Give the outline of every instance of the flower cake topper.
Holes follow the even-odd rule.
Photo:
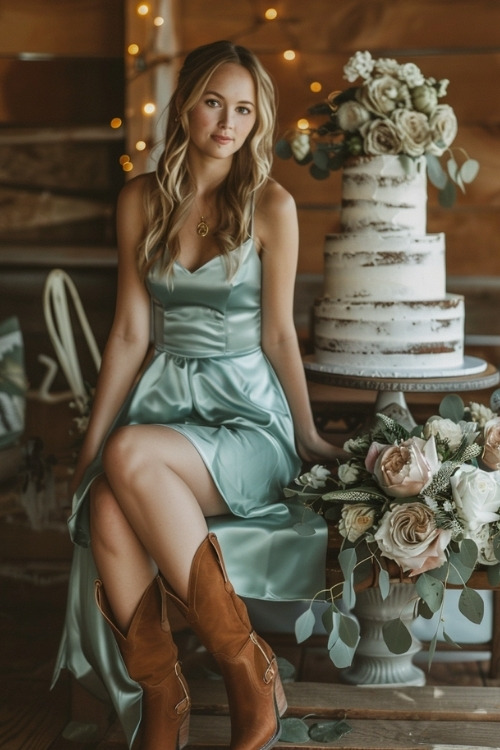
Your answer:
[[[483,599],[467,583],[477,566],[485,566],[489,583],[495,586],[500,584],[500,417],[490,409],[472,401],[466,408],[460,396],[448,395],[441,402],[439,413],[410,432],[386,415],[377,414],[377,423],[371,431],[347,441],[343,447],[351,456],[339,466],[335,478],[325,467],[315,466],[284,491],[287,496],[296,496],[335,525],[343,539],[339,555],[344,580],[325,592],[318,592],[317,598],[326,595],[330,600],[330,616],[322,619],[328,623],[330,655],[336,666],[348,666],[357,646],[357,624],[337,607],[336,600],[341,597],[349,608],[355,601],[355,585],[375,571],[382,597],[386,598],[390,590],[389,568],[395,564],[399,581],[405,576],[416,581],[415,613],[429,618],[439,611],[441,625],[447,583],[460,587],[459,610],[473,623],[480,623],[483,615]],[[384,638],[389,650],[403,654],[412,644],[411,635],[400,618],[384,625]],[[308,637],[314,624],[312,607],[297,620],[296,631],[299,642]],[[439,634],[439,624],[428,652],[431,662]],[[451,642],[443,625],[443,638]]]
[[[361,79],[360,83],[345,90],[332,92],[325,102],[310,108],[309,113],[313,115],[326,115],[326,120],[316,128],[292,131],[276,143],[276,154],[283,159],[294,157],[299,164],[310,165],[310,174],[317,179],[326,179],[332,170],[340,169],[350,157],[361,156],[398,155],[408,173],[415,169],[415,159],[425,156],[429,180],[438,188],[440,204],[447,207],[452,205],[456,197],[456,184],[465,192],[465,184],[474,181],[480,165],[460,149],[462,156],[460,167],[451,148],[457,133],[457,121],[453,108],[442,101],[447,92],[449,81],[425,77],[416,64],[410,62],[402,64],[391,58],[374,59],[369,51],[357,51],[344,67],[344,78],[351,84]],[[446,172],[438,159],[447,154]]]

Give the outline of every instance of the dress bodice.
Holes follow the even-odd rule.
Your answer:
[[[261,328],[261,264],[253,238],[249,239],[233,252],[237,255],[236,260],[239,264],[233,276],[228,278],[223,256],[216,256],[192,273],[177,262],[174,267],[173,284],[155,272],[151,273],[148,279],[148,286],[152,300],[153,341],[156,348],[186,357],[209,357],[248,352],[260,346]]]

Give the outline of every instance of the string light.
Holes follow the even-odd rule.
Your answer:
[[[137,11],[138,15],[144,16],[148,14],[149,12],[149,7],[147,4],[143,3],[137,7]]]
[[[323,87],[321,83],[317,81],[315,81],[311,82],[309,89],[310,87],[311,92],[316,93],[317,93],[321,92]]]
[[[297,121],[297,128],[300,130],[308,130],[310,126],[309,122],[306,118],[302,118]]]
[[[121,127],[123,123],[121,118],[117,117],[114,117],[110,122],[110,127],[114,129],[117,129]]]
[[[291,61],[295,60],[296,56],[296,54],[294,50],[288,49],[283,52],[283,56],[285,60],[290,61]]]
[[[128,53],[131,55],[136,55],[138,54],[140,49],[138,45],[135,43],[131,43],[127,48]]]
[[[274,20],[277,18],[278,14],[277,10],[274,8],[269,8],[264,12],[264,17],[268,20]]]
[[[153,21],[153,24],[157,27],[159,27],[163,25],[164,23],[164,18],[160,16],[156,16]]]
[[[147,145],[145,141],[144,140],[140,140],[136,142],[135,147],[137,151],[143,151],[146,149]]]
[[[148,102],[142,107],[144,114],[149,115],[151,115],[155,113],[156,109],[156,105],[152,102]]]

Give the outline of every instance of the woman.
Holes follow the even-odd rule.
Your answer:
[[[112,695],[131,745],[135,737],[141,705],[141,749],[160,750],[181,747],[186,743],[190,700],[164,610],[167,598],[178,606],[205,647],[215,656],[226,683],[231,717],[231,749],[271,748],[280,735],[279,717],[286,707],[273,652],[253,631],[245,606],[229,582],[221,550],[223,546],[231,575],[238,579],[238,594],[266,599],[299,598],[313,594],[325,547],[321,523],[315,519],[319,534],[306,538],[293,535],[292,525],[303,517],[303,509],[283,504],[281,489],[298,475],[302,460],[333,461],[339,451],[319,436],[313,422],[292,315],[293,290],[298,248],[296,207],[290,195],[269,177],[275,112],[273,85],[258,60],[246,49],[224,41],[202,46],[187,56],[169,110],[164,151],[155,174],[140,175],[124,186],[118,201],[117,220],[119,265],[116,313],[103,358],[90,422],[73,481],[75,497],[70,527],[76,546],[66,625],[57,668],[68,667],[90,688],[99,691],[95,673]],[[99,612],[87,603],[95,563],[98,574],[96,596]],[[148,357],[151,318],[154,344],[153,356]]]

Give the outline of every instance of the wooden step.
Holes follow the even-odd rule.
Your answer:
[[[434,687],[361,687],[315,683],[296,682],[284,684],[289,706],[285,717],[307,718],[308,725],[324,720],[345,719],[352,730],[334,743],[324,744],[316,742],[279,742],[276,746],[295,750],[323,747],[332,747],[338,750],[406,750],[413,747],[423,750],[462,750],[466,748],[498,748],[500,744],[500,688]],[[191,681],[192,710],[188,750],[207,748],[211,750],[227,750],[230,736],[230,723],[224,686],[220,681]],[[116,722],[99,745],[97,750],[127,750],[120,726]]]

